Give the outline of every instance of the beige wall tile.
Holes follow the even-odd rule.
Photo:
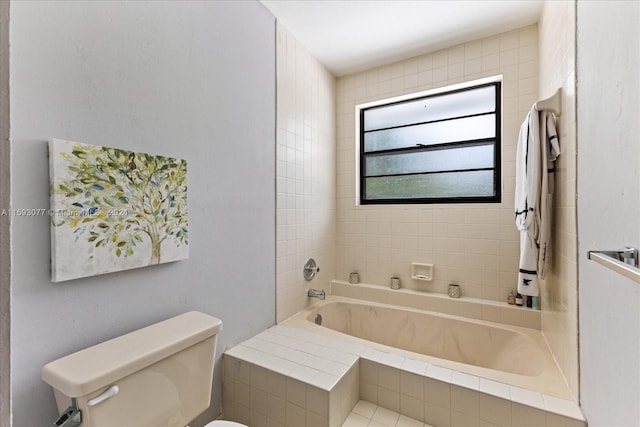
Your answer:
[[[416,398],[422,400],[424,399],[424,376],[402,371],[400,375],[400,393],[403,395]]]
[[[306,387],[306,409],[324,417],[328,417],[329,413],[329,392],[321,389],[308,385]]]
[[[416,420],[423,421],[424,423],[424,412],[425,404],[423,399],[418,399],[410,396],[404,395],[400,395],[400,413]]]
[[[250,406],[252,411],[256,411],[262,414],[266,414],[268,411],[268,394],[265,392],[252,387],[251,390],[251,404]]]
[[[480,420],[476,417],[468,415],[469,414],[462,413],[455,411],[451,411],[451,427],[479,427]]]
[[[346,280],[350,271],[357,269],[361,274],[361,282],[387,286],[390,275],[399,275],[405,288],[435,292],[445,292],[449,280],[459,281],[466,296],[504,301],[509,288],[516,288],[517,263],[512,252],[499,252],[500,243],[509,248],[517,247],[518,235],[513,224],[512,206],[515,162],[503,156],[504,193],[502,203],[496,205],[406,206],[355,206],[355,183],[354,153],[355,118],[353,114],[338,115],[337,125],[339,129],[337,162],[341,165],[337,183],[338,191],[338,210],[337,235],[345,237],[336,239],[336,278]],[[337,79],[338,100],[350,98],[344,105],[345,111],[351,113],[356,105],[365,101],[363,92],[352,97],[348,82],[368,79],[369,83],[382,79],[390,79],[393,73],[385,70],[395,70],[398,78],[417,73],[417,86],[441,87],[451,82],[464,80],[464,75],[474,75],[491,70],[496,74],[504,74],[503,95],[505,102],[503,106],[504,154],[515,158],[515,147],[518,129],[531,103],[522,111],[518,110],[518,102],[529,102],[538,95],[538,78],[536,68],[527,67],[536,64],[537,53],[532,54],[532,49],[537,50],[537,26],[531,26],[515,31],[453,47],[375,70]],[[410,277],[410,262],[426,262],[435,264],[434,282],[415,282]],[[365,225],[368,213],[383,214],[388,218],[387,226],[381,226],[380,217],[369,226]],[[482,280],[490,271],[494,273],[493,289],[482,289],[488,284]],[[407,93],[403,80],[403,86],[392,87],[388,97]],[[498,283],[498,273],[504,273],[505,283]],[[523,79],[518,78],[518,67],[523,68]],[[521,63],[521,52],[528,59]],[[512,107],[508,107],[508,99],[514,100]],[[532,95],[527,98],[519,92]],[[496,214],[502,210],[509,214]],[[431,237],[423,240],[417,236]]]
[[[264,414],[260,412],[253,410],[251,412],[251,421],[250,425],[256,427],[267,427],[268,425],[268,417]]]
[[[287,402],[286,407],[286,425],[291,427],[296,426],[304,426],[306,422],[306,413],[304,409],[289,402]]]
[[[425,422],[432,425],[440,427],[451,427],[451,421],[450,408],[441,406],[427,402],[425,404]]]
[[[336,185],[335,136],[338,128],[335,122],[335,78],[278,22],[277,30],[277,120],[276,211],[277,321],[281,321],[306,307],[311,300],[305,295],[309,285],[302,277],[301,270],[307,258],[313,257],[322,269],[311,286],[327,290],[327,282],[335,276],[335,217]],[[347,97],[360,90],[367,92],[366,86],[352,84],[353,80],[349,79]],[[363,78],[358,83],[367,81]]]
[[[479,393],[475,390],[471,390],[467,388],[454,385],[451,385],[451,407],[452,411],[457,411],[476,418],[479,416]]]
[[[310,411],[306,411],[306,422],[305,427],[327,427],[329,424],[328,418],[322,416]]]
[[[516,403],[512,403],[512,426],[527,427],[541,427],[545,425],[546,413],[542,410],[523,405]]]
[[[400,393],[400,371],[391,367],[385,366],[379,366],[378,371],[378,383],[380,387],[396,392]]]
[[[286,378],[282,375],[268,370],[267,377],[267,382],[268,392],[279,398],[284,399],[286,398]]]
[[[286,421],[286,400],[278,398],[273,395],[268,395],[268,406],[267,415],[269,419],[284,425]]]
[[[546,427],[587,427],[587,423],[583,421],[565,417],[547,412],[546,417]]]
[[[360,383],[360,399],[376,404],[378,403],[378,389],[377,385],[376,385],[362,381]]]
[[[512,414],[511,413],[511,403],[509,400],[503,399],[486,394],[480,392],[479,399],[479,411],[480,419],[501,426],[507,426],[511,425]]]
[[[577,292],[577,249],[575,195],[576,172],[575,153],[576,146],[575,97],[568,94],[575,94],[575,61],[573,48],[575,36],[574,1],[545,2],[539,26],[539,98],[549,97],[559,88],[563,89],[562,105],[564,113],[558,118],[560,133],[560,143],[562,152],[558,159],[554,200],[555,206],[553,222],[555,222],[551,262],[552,270],[541,284],[542,330],[574,395],[578,397]]]
[[[289,56],[279,53],[279,88],[277,166],[277,257],[278,321],[303,308],[309,303],[304,293],[308,284],[300,282],[299,269],[309,255],[318,253],[328,278],[348,279],[349,271],[359,270],[362,281],[387,286],[389,275],[399,274],[404,287],[445,293],[448,280],[460,281],[464,295],[504,301],[509,289],[514,288],[517,269],[513,254],[518,248],[518,235],[513,224],[511,207],[514,188],[515,146],[518,127],[534,100],[550,95],[558,87],[564,87],[566,93],[574,93],[575,71],[572,46],[574,24],[571,20],[573,1],[563,2],[546,2],[540,24],[479,40],[362,73],[333,80],[328,74],[284,28],[279,28],[280,45],[294,47]],[[502,204],[485,206],[355,207],[354,178],[354,105],[369,99],[399,95],[414,90],[437,87],[478,72],[503,74],[503,165],[504,191]],[[541,299],[544,333],[573,391],[577,396],[577,284],[575,198],[575,117],[572,113],[575,97],[564,96],[565,112],[560,118],[562,154],[559,159],[556,193],[557,211],[553,263],[556,267],[543,283]],[[420,284],[410,279],[410,262],[431,262],[435,263],[436,281]],[[503,320],[503,313],[492,309],[475,314],[489,320]],[[532,328],[539,325],[536,316],[523,311],[521,323]],[[337,105],[336,123],[321,118],[331,117],[332,105]],[[308,71],[300,81],[294,78],[301,65]],[[328,189],[318,196],[309,192],[318,187]],[[324,175],[313,174],[320,168]],[[319,280],[314,286],[324,287]],[[335,101],[331,94],[335,86]]]
[[[237,403],[247,407],[251,407],[251,386],[240,382],[236,383],[234,401]]]
[[[440,381],[428,378],[424,378],[425,392],[425,401],[431,404],[446,408],[450,408],[451,402],[451,394],[450,390],[451,388],[450,384]]]
[[[296,405],[301,407],[305,407],[306,403],[306,385],[299,381],[292,378],[286,377],[286,400]]]
[[[383,387],[378,387],[378,405],[382,407],[396,412],[400,411],[400,392],[390,390]]]
[[[251,423],[251,411],[250,407],[241,404],[236,401],[233,406],[233,420],[239,423],[243,424],[247,424],[247,425]]]

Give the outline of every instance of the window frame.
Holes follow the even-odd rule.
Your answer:
[[[393,205],[428,204],[456,204],[467,203],[471,204],[486,203],[501,203],[502,197],[502,75],[488,78],[440,88],[372,102],[356,105],[356,205]],[[365,159],[372,154],[364,152],[365,130],[364,116],[366,111],[373,108],[416,101],[417,100],[458,93],[490,86],[495,86],[495,137],[450,142],[423,146],[409,147],[376,151],[374,155],[391,154],[421,153],[446,148],[471,146],[489,142],[493,143],[494,151],[493,186],[496,194],[489,196],[397,198],[366,199],[366,166]],[[469,116],[451,117],[430,122],[431,123],[475,116]],[[453,172],[445,169],[441,172]]]

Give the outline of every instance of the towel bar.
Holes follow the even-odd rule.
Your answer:
[[[631,247],[625,247],[625,249],[604,251],[588,251],[588,259],[592,260],[636,282],[640,283],[639,253],[638,249]]]

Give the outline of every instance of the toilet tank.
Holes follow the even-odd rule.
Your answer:
[[[81,413],[82,427],[160,427],[183,427],[210,406],[217,333],[223,328],[221,320],[203,313],[192,311],[152,325],[74,353],[49,363],[42,368],[41,378],[53,387],[59,412],[63,413],[72,403],[72,398]]]

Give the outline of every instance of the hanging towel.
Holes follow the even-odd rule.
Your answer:
[[[559,153],[559,148],[553,115],[547,112],[538,113],[534,105],[528,114],[520,129],[516,158],[515,220],[516,226],[520,233],[520,257],[518,279],[518,292],[523,295],[537,296],[539,292],[539,280],[546,272],[546,262],[549,258],[550,218],[550,201],[553,190],[553,178],[549,186],[549,175],[553,173],[553,164]]]
[[[549,268],[551,259],[550,250],[551,225],[553,216],[552,213],[552,202],[554,190],[555,161],[560,153],[558,138],[553,114],[546,111],[540,112],[541,136],[541,141],[545,142],[542,146],[541,161],[542,159],[541,170],[543,170],[541,188],[540,211],[540,221],[538,243],[539,252],[538,259],[538,276],[542,279],[544,279]]]

